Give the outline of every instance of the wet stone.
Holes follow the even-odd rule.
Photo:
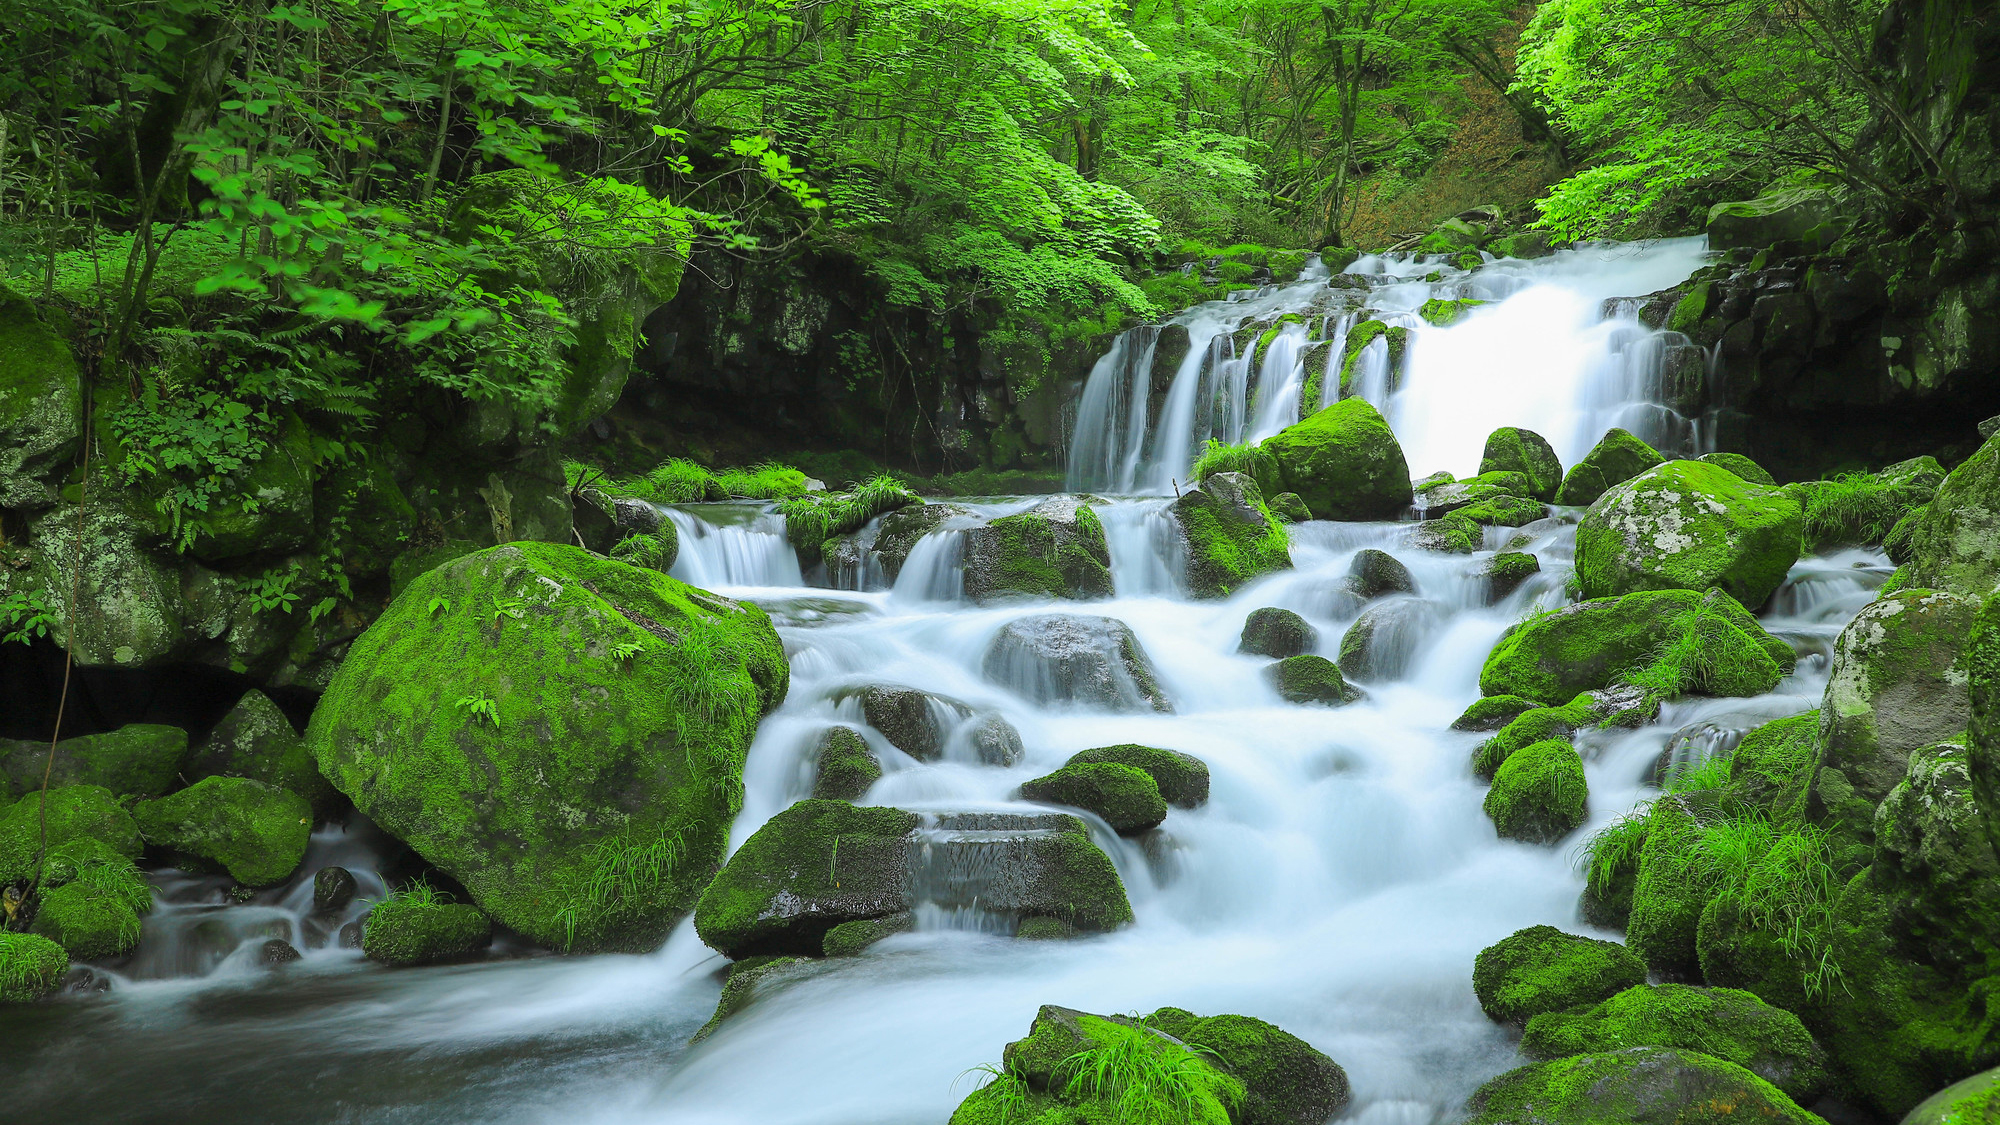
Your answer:
[[[351,902],[357,892],[357,882],[353,874],[345,868],[337,866],[329,866],[319,870],[314,877],[314,907],[316,911],[331,913],[341,910]]]

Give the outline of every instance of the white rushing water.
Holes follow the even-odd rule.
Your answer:
[[[1347,1068],[1355,1098],[1341,1121],[1419,1125],[1448,1120],[1477,1084],[1521,1062],[1508,1034],[1481,1014],[1470,987],[1475,953],[1521,927],[1544,922],[1578,930],[1576,847],[1640,798],[1662,752],[1698,754],[1765,720],[1818,706],[1833,638],[1889,574],[1880,554],[1856,551],[1800,561],[1764,621],[1803,653],[1798,671],[1765,697],[1675,702],[1648,728],[1582,734],[1592,823],[1554,848],[1498,839],[1467,761],[1483,735],[1448,729],[1476,696],[1479,666],[1503,629],[1537,607],[1561,604],[1574,528],[1552,519],[1524,533],[1544,572],[1491,606],[1479,570],[1489,555],[1432,555],[1405,546],[1408,524],[1305,523],[1291,528],[1295,566],[1216,602],[1186,599],[1165,498],[1132,495],[1101,506],[1117,596],[1100,602],[976,607],[960,599],[960,527],[1028,507],[1030,499],[978,503],[915,546],[893,585],[868,563],[845,592],[807,586],[764,505],[710,506],[671,513],[682,543],[673,573],[771,610],[792,661],[791,695],[761,726],[749,754],[735,844],[812,788],[812,753],[828,725],[859,722],[852,689],[876,683],[911,686],[963,704],[949,716],[1001,716],[1020,732],[1026,755],[1013,767],[982,766],[967,752],[920,764],[866,731],[886,771],[863,801],[925,812],[1040,809],[1012,799],[1016,788],[1087,747],[1133,742],[1191,752],[1212,769],[1211,800],[1198,810],[1175,809],[1148,843],[1095,833],[1124,878],[1137,920],[1115,933],[1068,941],[1016,942],[993,917],[924,909],[919,926],[763,996],[692,1048],[687,1039],[715,1007],[723,963],[686,924],[653,956],[530,957],[424,970],[382,971],[306,928],[298,883],[269,892],[268,924],[307,948],[307,959],[276,974],[248,969],[234,952],[170,981],[139,970],[112,977],[110,994],[39,1007],[0,1029],[0,1086],[22,1121],[532,1122],[565,1125],[938,1125],[1046,1002],[1116,1014],[1173,1007],[1263,1017],[1308,1040]],[[1657,248],[1519,271],[1538,279],[1453,329],[1420,334],[1393,415],[1417,470],[1468,471],[1492,425],[1573,419],[1560,447],[1572,459],[1591,428],[1645,401],[1605,360],[1634,329],[1595,317],[1595,302],[1671,283],[1687,248]],[[1395,673],[1364,683],[1365,699],[1337,710],[1286,704],[1263,677],[1267,660],[1235,652],[1246,615],[1263,605],[1296,609],[1320,631],[1316,650],[1330,656],[1363,606],[1342,583],[1355,553],[1374,546],[1407,564],[1417,589],[1399,604]],[[1052,610],[1110,617],[1129,624],[1155,665],[1172,714],[1038,705],[984,676],[982,655],[1008,621]],[[1519,377],[1561,399],[1507,396],[1523,413],[1500,415],[1480,387]],[[321,833],[315,853],[360,868],[359,828]],[[1499,340],[1539,334],[1543,366],[1507,368]],[[1245,399],[1230,423],[1254,430],[1286,421]],[[167,911],[147,934],[174,947],[184,911]],[[1195,411],[1177,375],[1166,417]],[[1112,463],[1140,473],[1127,444]]]

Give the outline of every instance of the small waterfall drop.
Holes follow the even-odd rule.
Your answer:
[[[678,532],[678,554],[669,572],[673,577],[702,588],[749,586],[805,586],[797,555],[786,538],[783,516],[744,505],[690,505],[660,508]]]

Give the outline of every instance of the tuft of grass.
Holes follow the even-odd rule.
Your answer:
[[[714,474],[714,478],[723,491],[733,497],[776,500],[804,496],[807,491],[807,475],[796,468],[774,462],[765,462],[750,468],[726,469]]]
[[[984,1095],[982,1100],[997,1106],[1000,1125],[1007,1125],[1017,1115],[1025,1116],[1028,1111],[1029,1087],[1025,1079],[989,1062],[962,1072],[957,1081],[976,1076],[975,1091]]]
[[[787,539],[797,548],[817,551],[826,539],[858,530],[881,513],[921,502],[921,498],[893,477],[884,473],[856,486],[848,492],[802,496],[781,502],[777,510],[786,520]]]
[[[1670,626],[1668,638],[1656,647],[1645,664],[1621,676],[1625,682],[1645,689],[1651,702],[1663,702],[1689,693],[1731,695],[1735,686],[1754,678],[1756,669],[1745,666],[1747,649],[1742,645],[1730,643],[1725,631],[1737,631],[1735,625],[1724,615],[1698,606],[1680,615]]]
[[[1841,545],[1874,545],[1884,543],[1897,523],[1912,510],[1930,501],[1933,490],[1920,482],[1908,480],[1885,480],[1871,473],[1846,473],[1830,480],[1804,482],[1793,487],[1804,509],[1803,547],[1810,553]]]
[[[724,499],[726,495],[720,483],[708,469],[691,460],[680,458],[670,458],[649,472],[635,484],[641,497],[668,504]]]
[[[575,947],[580,933],[588,935],[627,908],[640,908],[652,902],[671,887],[688,853],[683,834],[677,830],[642,842],[622,838],[592,843],[589,872],[556,916],[565,933],[565,950]]]
[[[1241,1101],[1241,1086],[1202,1057],[1198,1049],[1182,1046],[1147,1032],[1120,1028],[1126,1034],[1117,1034],[1091,1048],[1069,1055],[1057,1066],[1051,1085],[1060,1084],[1063,1098],[1074,1103],[1094,1101],[1109,1108],[1118,1125],[1227,1125],[1227,1109]]]
[[[1254,459],[1258,450],[1257,443],[1246,443],[1228,446],[1210,437],[1202,455],[1195,464],[1191,472],[1194,482],[1199,483],[1214,473],[1229,472],[1252,473]]]
[[[1620,872],[1634,868],[1646,837],[1649,805],[1642,805],[1623,815],[1589,838],[1583,848],[1583,863],[1590,892],[1600,896],[1610,895]]]

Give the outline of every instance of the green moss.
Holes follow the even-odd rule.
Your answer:
[[[13,750],[0,757],[0,769],[23,791],[40,788],[47,767],[50,786],[99,785],[118,795],[157,796],[175,785],[188,749],[188,734],[178,727],[150,724],[132,724],[112,731],[66,739],[56,744],[52,763],[47,741],[15,743]]]
[[[1488,303],[1477,299],[1453,299],[1433,298],[1425,301],[1419,310],[1419,316],[1434,326],[1447,327],[1457,323],[1469,309]]]
[[[139,829],[131,816],[117,802],[109,790],[99,786],[77,785],[48,790],[47,843],[51,850],[81,839],[94,839],[127,858],[137,858],[143,847]],[[42,793],[35,790],[0,813],[0,884],[31,881],[35,876],[42,839]]]
[[[1498,767],[1483,807],[1502,837],[1533,843],[1554,843],[1586,822],[1588,809],[1588,788],[1580,756],[1568,742],[1550,739],[1528,745],[1508,756]]]
[[[1571,1057],[1512,1070],[1481,1087],[1469,1101],[1469,1125],[1517,1125],[1524,1122],[1547,1122],[1565,1125],[1730,1125],[1750,1121],[1789,1125],[1823,1125],[1819,1118],[1798,1108],[1781,1090],[1737,1065],[1692,1051],[1658,1047],[1637,1047],[1619,1051]]]
[[[1480,475],[1500,471],[1510,471],[1524,474],[1530,482],[1530,490],[1525,494],[1537,500],[1552,500],[1562,481],[1562,467],[1554,451],[1545,438],[1532,431],[1515,427],[1501,427],[1490,434],[1485,444],[1479,468]]]
[[[855,532],[881,514],[921,502],[921,497],[892,477],[884,474],[863,483],[846,492],[810,494],[782,501],[777,510],[786,519],[787,538],[800,553],[802,565],[816,564],[821,546],[828,538]]]
[[[1776,482],[1772,476],[1752,459],[1742,454],[1726,452],[1717,452],[1702,455],[1698,460],[1715,465],[1735,475],[1748,483],[1766,486],[1775,486]]]
[[[1260,447],[1274,458],[1283,490],[1297,493],[1312,512],[1323,519],[1346,520],[1396,518],[1411,501],[1410,474],[1400,446],[1383,417],[1366,401],[1347,397],[1266,440]]]
[[[83,433],[83,387],[77,363],[62,333],[40,319],[31,302],[0,285],[0,508],[39,508],[57,501],[55,479],[68,468]]]
[[[1110,1019],[1047,1005],[1040,1010],[1029,1036],[1006,1046],[1001,1066],[985,1068],[994,1078],[959,1107],[950,1121],[962,1125],[1021,1121],[1062,1122],[1078,1125],[1231,1125],[1233,1109],[1244,1102],[1244,1084],[1202,1054],[1125,1018]]]
[[[316,709],[306,739],[323,772],[358,808],[466,887],[474,903],[497,921],[549,946],[640,951],[657,946],[721,859],[729,821],[740,807],[742,761],[758,719],[785,698],[790,674],[777,634],[763,611],[574,547],[524,541],[482,551],[424,574],[355,642]],[[617,858],[628,851],[656,856],[662,847],[676,853],[650,887],[626,881],[613,901],[601,901],[592,889],[608,873],[636,869]]]
[[[1066,764],[1072,766],[1095,763],[1115,763],[1139,770],[1151,777],[1161,795],[1169,805],[1184,808],[1195,808],[1206,802],[1209,794],[1210,772],[1205,762],[1195,756],[1176,751],[1133,744],[1121,744],[1083,750],[1072,756]]]
[[[134,811],[134,818],[148,843],[218,864],[240,883],[254,887],[274,885],[287,879],[301,863],[311,833],[312,813],[305,799],[289,791],[244,778],[209,777],[171,796],[142,803]]]
[[[1294,492],[1281,492],[1269,499],[1268,505],[1273,515],[1282,522],[1295,524],[1311,521],[1313,517],[1303,500]]]
[[[400,892],[372,908],[364,920],[362,948],[366,957],[391,966],[404,966],[439,963],[464,959],[490,946],[493,934],[492,922],[474,906],[452,902],[421,885],[412,891]]]
[[[1523,713],[1539,707],[1534,701],[1510,694],[1477,698],[1451,725],[1451,729],[1463,731],[1491,731],[1506,726]]]
[[[1705,280],[1694,283],[1675,305],[1668,318],[1666,326],[1669,330],[1691,336],[1696,334],[1697,328],[1706,315],[1712,283]]]
[[[797,803],[771,819],[747,840],[701,895],[695,910],[696,929],[706,943],[736,957],[764,953],[820,954],[826,932],[839,922],[902,912],[901,888],[908,836],[920,823],[917,815],[892,808],[857,807],[837,801],[809,800]],[[831,904],[818,916],[792,916],[770,908],[778,897]]]
[[[59,944],[36,934],[0,931],[0,1003],[25,1003],[37,1000],[58,989],[69,968],[69,956]]]
[[[1120,834],[1134,834],[1157,826],[1166,816],[1167,804],[1150,774],[1128,765],[1111,762],[1087,762],[1067,765],[1057,771],[1022,784],[1020,794],[1024,800],[1075,807],[1095,813]]]
[[[653,533],[637,533],[625,536],[612,545],[608,556],[633,565],[666,573],[678,557],[678,533],[671,523],[662,523],[660,531]]]
[[[1545,517],[1548,513],[1546,506],[1538,501],[1520,496],[1497,496],[1471,503],[1451,514],[1458,520],[1489,526],[1520,527]]]
[[[716,484],[731,497],[773,500],[804,496],[807,492],[807,475],[794,467],[773,462],[765,462],[749,468],[724,469],[715,474]]]
[[[1274,471],[1275,465],[1269,454],[1263,453],[1255,443],[1226,445],[1210,437],[1203,453],[1189,472],[1194,483],[1200,483],[1212,475],[1223,472],[1238,472],[1260,479]]]
[[[317,811],[327,810],[335,794],[320,773],[316,762],[281,710],[263,693],[254,690],[244,693],[187,763],[186,776],[196,780],[210,776],[244,777],[289,790],[307,798]]]
[[[1281,659],[1306,652],[1318,646],[1319,632],[1295,612],[1277,607],[1263,607],[1252,611],[1246,620],[1237,648],[1237,652]]]
[[[1234,473],[1211,476],[1201,487],[1182,494],[1171,508],[1188,548],[1186,576],[1190,592],[1199,597],[1226,597],[1251,579],[1292,566],[1287,532],[1262,501],[1261,492],[1253,479]]]
[[[136,902],[150,908],[152,898],[143,881],[111,869],[98,868],[40,895],[32,931],[59,944],[75,959],[100,960],[121,956],[138,946],[142,927]]]
[[[822,954],[827,958],[856,956],[874,944],[896,934],[913,931],[916,924],[914,914],[904,912],[881,918],[850,921],[835,926],[828,931],[822,942]]]
[[[1532,576],[1541,572],[1540,558],[1532,554],[1516,551],[1505,551],[1495,555],[1487,562],[1482,572],[1488,584],[1489,597],[1496,600],[1510,595]]]
[[[760,991],[767,990],[796,975],[812,963],[808,958],[779,956],[752,958],[734,963],[730,966],[715,1010],[709,1019],[691,1036],[690,1044],[702,1042],[715,1033],[726,1019],[751,1005]]]
[[[1602,689],[1654,664],[1678,641],[1676,668],[1697,678],[1688,689],[1715,695],[1758,695],[1770,690],[1794,662],[1789,647],[1768,633],[1727,594],[1669,590],[1590,600],[1534,617],[1506,633],[1490,653],[1481,672],[1481,691],[1488,695],[1513,694],[1552,705],[1573,699],[1578,692]]]
[[[1524,1053],[1537,1060],[1614,1051],[1637,1046],[1668,1047],[1697,1051],[1738,1065],[1773,1084],[1795,1101],[1810,1103],[1818,1097],[1829,1081],[1823,1053],[1797,1016],[1742,990],[1698,988],[1668,984],[1630,988],[1590,1008],[1540,1014],[1527,1021],[1521,1044]]]
[[[968,574],[968,592],[979,600],[1016,596],[1062,598],[1068,589],[1058,557],[1060,548],[1049,520],[1026,512],[991,521],[978,535],[977,557]]]
[[[390,563],[391,598],[397,597],[417,578],[445,564],[478,551],[481,546],[471,540],[449,539],[438,545],[420,548],[413,547],[397,555]]]
[[[1623,429],[1613,428],[1565,476],[1555,495],[1555,504],[1577,506],[1592,504],[1609,489],[1664,461],[1659,453]]]
[[[1804,815],[1807,794],[1820,753],[1821,712],[1816,710],[1764,723],[1745,734],[1729,760],[1729,785],[1735,800],[1780,822],[1796,821]]]
[[[813,793],[814,798],[852,801],[861,798],[882,774],[882,768],[859,733],[849,727],[832,727],[823,736],[816,758],[816,769]]]
[[[1271,666],[1266,674],[1284,700],[1293,704],[1339,706],[1359,699],[1361,692],[1346,683],[1338,665],[1332,661],[1314,654],[1304,654],[1284,659]]]
[[[1578,730],[1592,725],[1586,696],[1560,707],[1533,707],[1517,714],[1502,725],[1496,734],[1481,744],[1475,751],[1472,764],[1476,775],[1490,781],[1501,767],[1514,753],[1531,745],[1551,739],[1566,740]],[[1495,698],[1518,699],[1514,695]]]
[[[1718,466],[1697,461],[1678,460],[1659,465],[1607,490],[1579,523],[1576,544],[1576,572],[1584,597],[1614,596],[1642,590],[1676,589],[1700,591],[1719,586],[1745,606],[1760,606],[1781,583],[1801,552],[1802,515],[1798,505],[1782,490],[1752,484]]]
[[[1232,1015],[1185,1019],[1189,1014],[1176,1009],[1164,1009],[1146,1018],[1146,1024],[1166,1030],[1162,1023],[1175,1028],[1167,1033],[1210,1056],[1243,1084],[1244,1094],[1239,1110],[1232,1118],[1239,1125],[1295,1125],[1307,1122],[1322,1122],[1340,1111],[1350,1099],[1350,1088],[1344,1069],[1309,1044],[1274,1025],[1248,1016]]]
[[[1598,1002],[1645,981],[1645,966],[1628,949],[1616,943],[1570,934],[1548,925],[1525,928],[1482,951],[1475,960],[1473,979],[1475,994],[1488,1017],[1503,1023],[1520,1023],[1540,1014]]]

